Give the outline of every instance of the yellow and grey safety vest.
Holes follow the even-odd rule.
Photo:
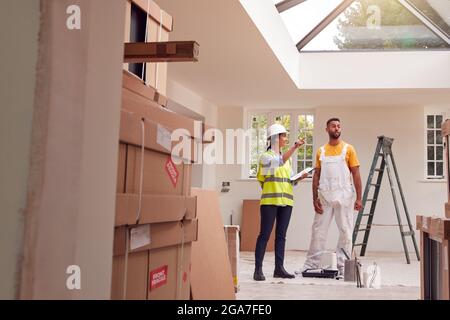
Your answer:
[[[260,183],[262,188],[261,205],[272,205],[285,206],[283,205],[293,206],[293,186],[290,179],[292,172],[291,158],[283,164],[282,161],[281,155],[278,155],[270,149],[260,157],[258,169],[257,178]]]

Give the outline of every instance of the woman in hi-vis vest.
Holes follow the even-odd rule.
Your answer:
[[[284,154],[281,153],[282,148],[288,143],[287,131],[283,125],[275,124],[268,129],[268,135],[269,146],[266,152],[261,155],[258,168],[257,178],[261,185],[262,193],[260,207],[261,226],[255,249],[255,265],[254,280],[259,281],[265,280],[262,268],[263,261],[266,248],[273,226],[276,219],[275,256],[275,263],[274,278],[294,278],[295,276],[287,272],[284,268],[284,257],[286,234],[292,211],[293,201],[293,182],[291,182],[292,170],[292,161],[291,157],[298,148],[305,143],[302,139],[298,141]],[[307,177],[307,173],[300,177],[295,183]]]

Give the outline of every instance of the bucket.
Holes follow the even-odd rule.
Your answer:
[[[381,268],[375,263],[367,267],[363,274],[363,283],[365,288],[379,289],[381,286]]]
[[[337,270],[337,260],[336,253],[332,252],[323,252],[321,256],[320,268],[324,269],[333,270]]]

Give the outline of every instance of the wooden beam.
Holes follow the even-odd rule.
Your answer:
[[[276,5],[276,7],[279,13],[281,13],[307,0],[284,0]]]
[[[314,38],[326,27],[336,18],[349,6],[355,1],[353,0],[345,0],[341,3],[326,17],[312,30],[297,44],[297,48],[299,51],[302,49]]]
[[[199,44],[194,41],[176,41],[171,42],[159,42],[125,43],[124,63],[162,62],[188,62],[190,61],[197,62],[199,53]]]

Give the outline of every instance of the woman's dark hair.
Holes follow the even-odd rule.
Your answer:
[[[271,139],[269,139],[269,144],[266,150],[266,151],[270,151],[268,150],[271,149]]]

